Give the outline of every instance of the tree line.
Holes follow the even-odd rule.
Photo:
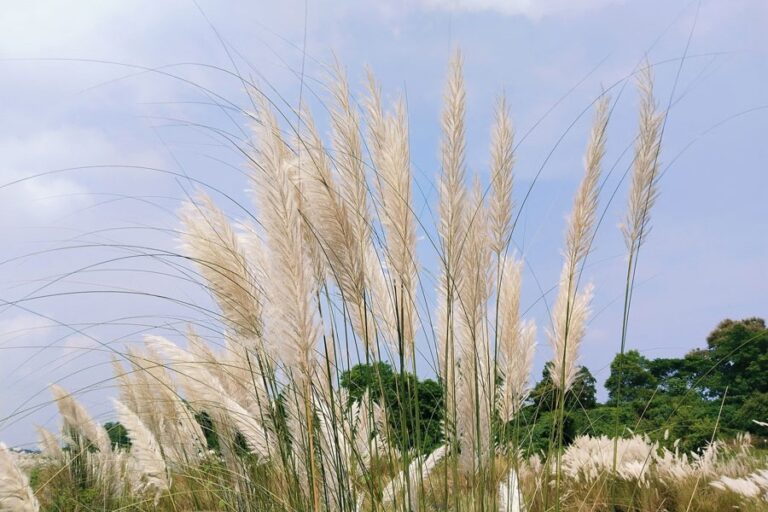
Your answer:
[[[749,318],[741,320],[723,320],[706,338],[706,347],[693,349],[681,358],[649,358],[634,349],[614,356],[606,383],[607,401],[598,403],[595,377],[586,366],[581,366],[574,384],[565,397],[564,441],[566,445],[579,435],[626,435],[630,433],[647,434],[652,440],[667,441],[679,440],[680,449],[688,450],[699,449],[714,438],[732,437],[741,432],[762,433],[754,420],[768,421],[768,330],[762,318]],[[366,392],[374,401],[385,404],[390,435],[399,449],[429,452],[443,442],[443,424],[444,400],[442,386],[434,379],[420,379],[408,371],[396,371],[387,363],[359,364],[342,373],[340,386],[347,391],[349,401],[360,400]],[[504,425],[497,419],[494,426],[496,436],[514,436],[518,446],[529,452],[546,450],[552,438],[557,395],[550,375],[551,363],[547,363],[523,408],[511,423]],[[217,435],[209,417],[204,413],[197,416],[211,450],[218,447]],[[116,422],[105,424],[113,443],[125,446],[130,443],[123,426]]]
[[[714,438],[729,438],[740,432],[760,433],[760,427],[753,420],[768,421],[768,331],[762,318],[749,318],[741,320],[724,320],[707,336],[705,348],[696,348],[680,358],[649,358],[634,350],[616,355],[610,366],[610,373],[605,383],[608,397],[605,403],[598,403],[595,378],[586,366],[581,366],[575,383],[565,398],[564,441],[568,443],[579,435],[626,435],[631,432],[649,435],[651,439],[671,442],[678,439],[681,448],[687,450],[699,449]],[[342,374],[341,386],[348,389],[351,401],[360,399],[367,390],[375,400],[383,400],[388,407],[391,430],[402,449],[417,448],[427,452],[442,442],[443,396],[440,384],[432,379],[420,380],[408,372],[397,372],[384,362],[373,365],[358,365]],[[516,435],[519,446],[529,451],[546,450],[553,434],[556,394],[550,375],[551,363],[547,363],[526,404],[511,425],[496,424],[496,435]],[[409,428],[402,429],[402,415],[407,416]]]

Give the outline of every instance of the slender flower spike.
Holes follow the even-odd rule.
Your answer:
[[[460,310],[457,289],[462,280],[460,261],[467,196],[465,181],[466,168],[465,159],[465,97],[461,54],[457,51],[451,62],[445,96],[445,104],[442,116],[441,162],[442,170],[440,182],[439,219],[438,230],[442,251],[441,275],[438,286],[436,334],[439,366],[438,370],[445,387],[446,427],[450,433],[456,420],[455,377],[456,354],[455,349],[456,314]]]
[[[493,130],[491,152],[491,184],[490,217],[492,245],[492,249],[499,258],[506,250],[512,232],[512,216],[513,204],[512,199],[514,152],[514,133],[505,97],[501,96],[497,105],[495,126]]]
[[[55,399],[64,423],[65,433],[68,434],[73,431],[84,438],[103,453],[109,453],[111,450],[111,442],[105,430],[97,423],[92,419],[83,406],[74,399],[71,395],[58,385],[52,385],[50,389]]]
[[[133,466],[139,474],[139,479],[142,483],[141,491],[154,495],[156,505],[161,494],[169,489],[169,481],[167,468],[158,443],[151,431],[146,427],[138,416],[119,401],[113,400],[114,406],[121,424],[127,429],[131,444],[130,454],[135,463]]]
[[[312,297],[313,269],[302,230],[302,213],[298,207],[298,191],[289,173],[288,149],[281,135],[278,123],[269,105],[264,105],[260,111],[261,125],[256,129],[259,140],[259,150],[253,172],[257,200],[261,206],[260,219],[266,233],[266,241],[269,252],[269,280],[264,284],[268,298],[265,329],[268,339],[281,341],[275,351],[283,365],[299,379],[309,383],[313,372],[315,357],[314,351],[319,332],[316,320],[316,307]]]
[[[592,130],[585,157],[585,173],[576,195],[572,211],[569,217],[563,268],[561,273],[558,293],[552,313],[552,328],[547,332],[554,352],[552,378],[554,385],[564,391],[571,388],[577,372],[576,366],[579,346],[583,338],[592,295],[592,287],[588,285],[582,293],[578,291],[579,278],[584,262],[591,246],[595,226],[602,159],[605,152],[606,131],[608,120],[608,96],[603,96],[597,106]]]
[[[413,210],[411,185],[412,181],[407,119],[403,102],[398,102],[394,114],[385,116],[381,104],[380,92],[373,78],[369,76],[370,93],[367,107],[370,145],[381,206],[379,213],[386,237],[386,260],[392,282],[387,296],[391,297],[387,302],[392,303],[398,339],[402,339],[406,356],[412,357],[415,331],[415,287],[417,270],[416,257],[416,224]],[[400,346],[393,346],[396,354]]]
[[[261,294],[256,284],[255,274],[230,223],[224,214],[205,193],[200,192],[194,200],[185,202],[179,212],[185,228],[182,238],[184,251],[194,260],[222,311],[223,319],[233,332],[244,338],[260,337],[262,333],[262,317]]]
[[[4,443],[0,443],[0,511],[17,512],[37,512],[40,508],[39,504],[32,490],[29,485],[28,477],[15,465],[14,456]]]
[[[638,85],[641,95],[639,129],[635,147],[635,153],[627,219],[622,226],[622,230],[628,250],[632,253],[638,250],[650,230],[650,212],[658,196],[659,166],[659,158],[661,143],[661,129],[664,115],[658,111],[653,94],[653,79],[650,65],[646,65],[639,76]]]
[[[440,185],[439,220],[439,232],[443,248],[444,266],[452,273],[458,272],[458,263],[461,245],[461,227],[463,222],[466,199],[465,180],[466,169],[465,158],[465,94],[462,70],[462,56],[457,52],[451,62],[447,87],[445,95],[445,105],[442,117],[442,134],[441,153],[442,175]],[[455,281],[459,281],[458,274],[449,277]]]

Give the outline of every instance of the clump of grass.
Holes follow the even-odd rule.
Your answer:
[[[716,510],[711,507],[757,507],[766,496],[766,476],[745,441],[739,448],[712,443],[700,454],[683,454],[642,437],[581,437],[564,447],[565,399],[574,383],[592,297],[592,285],[581,281],[597,227],[601,176],[611,110],[607,94],[598,99],[584,159],[584,172],[568,220],[558,290],[547,335],[553,350],[551,375],[557,407],[547,453],[529,453],[519,411],[527,398],[537,330],[533,321],[521,318],[520,297],[523,261],[509,250],[514,229],[514,132],[505,99],[499,99],[491,146],[491,176],[487,187],[475,176],[470,189],[466,160],[465,99],[461,56],[457,53],[450,64],[442,119],[441,166],[436,239],[414,209],[407,114],[402,100],[386,110],[376,80],[369,75],[368,97],[358,110],[343,71],[338,67],[332,84],[331,143],[327,147],[308,111],[300,110],[295,126],[258,89],[249,90],[257,110],[249,115],[255,141],[246,148],[256,221],[234,225],[202,190],[180,206],[182,248],[199,272],[220,309],[224,347],[216,349],[190,328],[183,345],[158,336],[146,336],[143,349],[129,349],[113,362],[119,398],[114,403],[119,420],[129,433],[130,448],[117,446],[72,396],[56,385],[51,388],[63,421],[60,437],[41,429],[42,458],[31,486],[6,449],[0,445],[0,507],[11,510],[168,510],[207,509],[248,511],[489,510]],[[655,109],[650,73],[641,78],[641,118],[626,226],[623,230],[630,256],[628,284],[633,280],[636,255],[647,234],[649,211],[657,195],[661,118]],[[432,353],[445,407],[441,445],[426,454],[420,437],[419,388],[405,376],[415,372],[420,343]],[[385,380],[378,370],[365,393],[354,400],[339,381],[352,362],[388,363],[400,374],[393,397],[384,398]],[[420,228],[438,252],[436,268],[422,269],[416,247]],[[435,301],[428,301],[428,286],[436,287]],[[436,275],[435,286],[424,278]],[[414,439],[411,449],[401,440]]]

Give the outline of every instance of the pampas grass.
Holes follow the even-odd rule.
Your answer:
[[[506,98],[499,98],[491,134],[489,172],[468,176],[466,157],[466,98],[460,53],[450,61],[441,122],[440,165],[434,258],[418,258],[420,228],[432,240],[425,216],[415,210],[409,122],[404,99],[385,107],[376,78],[368,74],[367,97],[357,102],[345,73],[337,64],[330,86],[329,145],[308,108],[298,106],[296,127],[258,89],[248,89],[256,111],[249,113],[254,140],[240,148],[248,157],[250,188],[256,207],[252,221],[236,223],[205,193],[197,191],[179,208],[181,249],[198,272],[222,314],[214,332],[189,328],[175,339],[152,335],[113,358],[116,416],[126,430],[131,446],[119,447],[74,397],[57,385],[50,387],[64,423],[61,436],[40,428],[41,461],[33,473],[32,486],[3,445],[0,449],[0,505],[10,510],[37,510],[38,497],[46,510],[207,510],[347,512],[441,510],[535,511],[566,510],[685,510],[695,504],[705,512],[764,500],[766,474],[745,437],[739,447],[712,442],[700,453],[686,453],[638,434],[625,437],[578,436],[565,446],[566,398],[574,387],[594,289],[583,275],[596,231],[610,104],[605,94],[597,102],[584,158],[584,171],[567,220],[562,268],[546,334],[552,351],[551,377],[556,393],[548,450],[534,453],[527,410],[537,328],[520,308],[526,255],[514,252],[514,130]],[[650,70],[641,72],[640,134],[636,144],[628,212],[622,230],[630,255],[630,270],[649,228],[649,210],[658,195],[661,118],[654,101]],[[421,384],[413,376],[425,362],[433,367],[439,381],[426,387],[445,413],[439,433],[422,431]],[[370,365],[370,374],[349,372],[357,362],[390,364],[392,372],[384,379],[383,365]],[[363,390],[341,385],[356,376],[364,380]]]
[[[440,237],[442,252],[441,276],[438,284],[436,334],[439,373],[444,383],[446,411],[446,431],[456,441],[456,412],[457,408],[456,389],[456,344],[455,332],[457,327],[458,295],[457,290],[462,281],[460,258],[463,241],[462,225],[465,220],[466,201],[465,168],[464,154],[466,145],[464,132],[465,98],[462,70],[462,56],[457,52],[453,57],[449,67],[449,75],[445,93],[445,104],[442,116],[441,165],[438,233]]]
[[[26,475],[22,473],[16,465],[12,454],[8,449],[5,444],[0,443],[0,510],[11,512],[36,512],[40,510],[39,504],[32,490],[29,485],[29,481]]]
[[[90,445],[104,453],[111,452],[111,443],[105,430],[91,418],[84,407],[70,394],[58,385],[52,385],[50,389],[58,408],[63,421],[63,432],[83,448]]]
[[[270,280],[266,284],[268,301],[265,328],[268,332],[266,337],[276,342],[268,347],[291,372],[293,378],[305,385],[314,374],[315,365],[314,348],[319,334],[312,291],[314,289],[312,268],[303,236],[301,214],[297,207],[299,199],[296,187],[289,173],[289,151],[282,137],[276,120],[269,107],[265,105],[259,113],[261,123],[257,129],[260,145],[253,172],[257,200],[262,207],[262,218],[266,239]]]
[[[156,504],[160,495],[169,489],[170,485],[165,462],[158,443],[151,431],[145,426],[137,415],[116,399],[113,403],[120,423],[127,429],[131,442],[131,457],[134,462],[133,466],[140,475],[139,479],[142,483],[140,491],[154,493]]]
[[[42,427],[38,427],[37,429],[41,453],[45,457],[51,460],[62,460],[64,455],[64,454],[59,442],[54,433]]]
[[[381,94],[373,76],[369,75],[370,99],[367,106],[373,166],[376,173],[376,182],[380,200],[380,217],[386,238],[386,262],[390,271],[391,284],[388,288],[393,299],[378,303],[380,308],[392,303],[398,336],[403,346],[395,349],[404,351],[408,357],[413,357],[416,325],[416,301],[415,290],[418,270],[416,252],[416,225],[412,202],[412,178],[410,156],[408,124],[404,105],[401,100],[396,104],[394,112],[388,116],[384,114],[381,102]]]
[[[492,192],[490,202],[491,248],[499,257],[506,252],[512,233],[512,221],[513,203],[512,199],[514,154],[514,133],[505,96],[501,96],[496,107],[496,117],[492,135],[491,152],[491,188]]]
[[[661,135],[663,116],[657,109],[653,91],[653,80],[651,66],[647,64],[642,68],[638,81],[641,98],[640,107],[639,132],[637,137],[628,205],[627,217],[622,227],[622,231],[627,247],[630,252],[638,250],[644,241],[650,228],[650,211],[654,205],[659,193],[658,183],[660,178],[660,162],[659,157],[661,146]]]
[[[211,284],[210,290],[213,294],[222,312],[223,318],[231,330],[243,339],[257,339],[263,334],[261,294],[256,283],[256,276],[243,251],[235,231],[222,212],[205,193],[199,192],[195,199],[186,202],[179,210],[179,215],[184,225],[185,229],[182,235],[183,249],[196,263],[207,282]]]
[[[563,393],[570,389],[576,376],[576,365],[579,346],[583,340],[592,292],[591,286],[587,286],[582,292],[578,289],[582,266],[590,249],[594,232],[598,203],[598,189],[601,172],[602,159],[605,153],[606,133],[608,118],[608,99],[605,95],[598,103],[584,161],[585,173],[577,192],[568,222],[564,255],[564,261],[561,273],[557,297],[552,312],[552,329],[547,333],[554,352],[552,378],[554,385]]]

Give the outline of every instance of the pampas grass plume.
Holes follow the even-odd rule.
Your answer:
[[[0,511],[17,512],[37,512],[40,508],[39,504],[32,490],[29,485],[29,480],[25,474],[17,467],[12,452],[2,443],[0,443]]]
[[[135,463],[133,467],[141,475],[142,487],[139,491],[154,494],[156,504],[160,495],[169,489],[170,485],[166,464],[157,441],[152,433],[136,414],[118,400],[112,400],[120,422],[126,429],[131,442],[130,454]]]

